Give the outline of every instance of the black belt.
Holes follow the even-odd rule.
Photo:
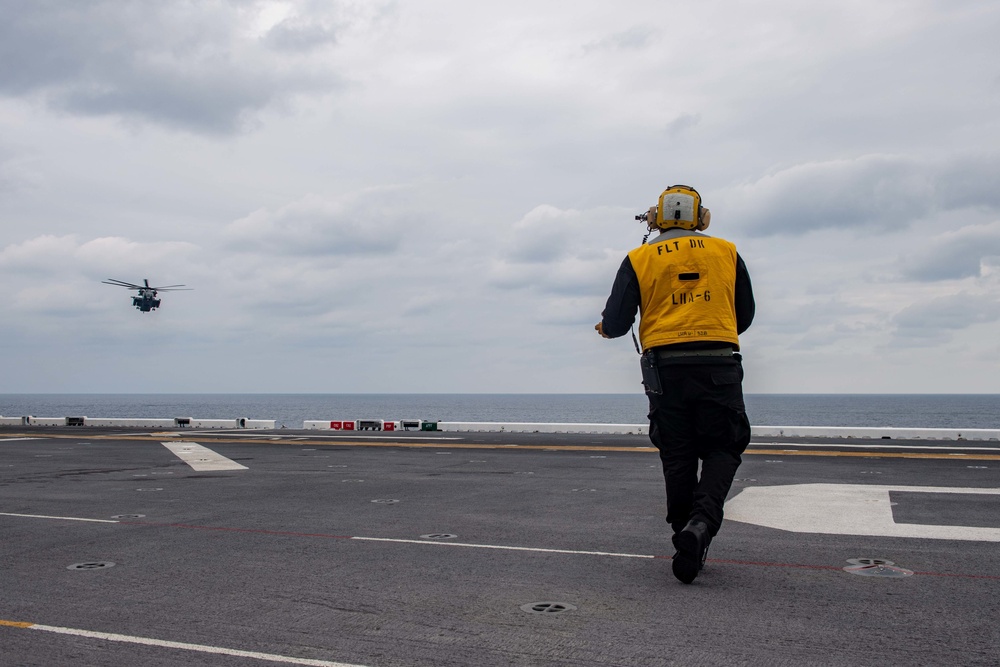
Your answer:
[[[662,348],[654,349],[654,351],[658,359],[670,359],[686,357],[733,357],[736,353],[730,348],[698,350],[673,350]]]

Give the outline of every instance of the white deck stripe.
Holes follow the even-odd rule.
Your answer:
[[[13,513],[8,513],[0,512],[0,516],[7,516],[27,518],[53,519],[57,520],[76,521],[86,522],[109,523],[120,523],[119,521],[72,517],[40,515]]]
[[[172,452],[196,471],[217,471],[244,470],[248,468],[209,449],[197,443],[181,441],[177,442],[162,442],[161,444]]]
[[[352,540],[396,543],[429,545],[487,549],[561,554],[603,556],[648,559],[657,558],[653,555],[649,555],[592,551],[525,547],[464,543],[438,541],[403,539],[366,537],[351,537]]]
[[[855,444],[829,443],[775,442],[759,442],[755,441],[750,443],[750,447],[764,447],[783,448],[792,447],[815,448],[893,449],[912,450],[943,450],[948,451],[961,450],[969,452],[1000,451],[1000,447],[982,447],[974,445],[965,446],[957,445],[944,446],[916,445],[872,444]]]
[[[339,662],[294,657],[258,652],[163,640],[111,633],[97,632],[78,629],[36,624],[32,624],[29,629],[59,634],[127,643],[192,651],[298,665],[321,667],[362,667],[361,665]]]
[[[653,555],[562,549],[528,547],[450,542],[440,541],[354,536],[349,536],[350,540],[392,543],[459,547],[510,551],[578,555],[600,556],[647,559],[654,559],[658,557]],[[120,523],[119,521],[23,514],[5,513],[0,513],[0,516],[8,516],[28,518],[57,519],[92,522],[115,523]]]
[[[6,438],[0,439],[0,442],[7,442],[24,441],[37,440],[40,438],[23,437],[19,438]]]

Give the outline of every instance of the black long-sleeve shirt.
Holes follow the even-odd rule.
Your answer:
[[[635,321],[641,301],[641,295],[637,276],[628,256],[626,256],[618,271],[609,297],[602,315],[602,331],[611,338],[617,338],[629,332]],[[743,259],[737,254],[735,294],[735,310],[738,334],[742,334],[751,325],[755,312],[755,304],[749,274]],[[729,346],[726,342],[678,342],[677,347],[700,349]]]

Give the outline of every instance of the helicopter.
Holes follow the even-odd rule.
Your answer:
[[[173,285],[158,287],[150,286],[148,279],[144,279],[144,285],[138,285],[110,278],[101,283],[137,290],[139,295],[132,297],[132,305],[141,312],[150,312],[156,309],[160,306],[161,300],[157,296],[159,291],[189,291],[194,288],[187,288],[183,285]]]

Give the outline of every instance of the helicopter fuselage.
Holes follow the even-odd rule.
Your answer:
[[[156,298],[157,292],[153,290],[140,289],[137,296],[132,297],[132,302],[134,307],[142,312],[150,312],[160,306],[160,299]]]
[[[150,286],[148,279],[143,279],[143,285],[139,285],[115,279],[107,279],[101,283],[125,288],[137,291],[137,295],[132,297],[132,305],[141,312],[150,312],[156,309],[160,306],[161,301],[158,297],[158,291],[163,291],[190,290],[183,285]]]

